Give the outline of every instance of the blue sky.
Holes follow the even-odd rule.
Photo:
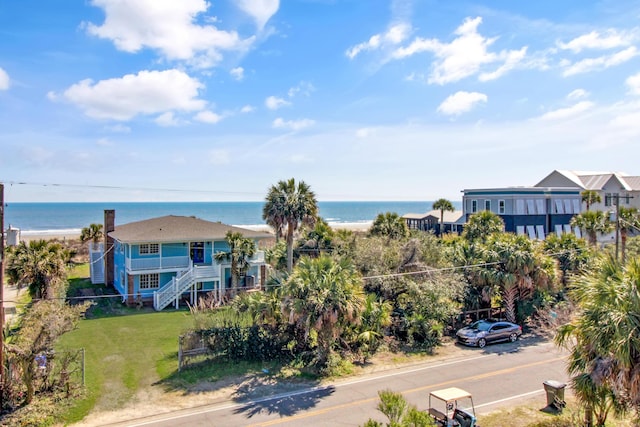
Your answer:
[[[307,182],[321,200],[461,200],[461,189],[535,184],[554,169],[616,171],[640,175],[640,3],[626,0],[516,2],[503,0],[479,2],[422,0],[407,1],[359,0],[165,0],[0,0],[0,181],[5,183],[6,201],[193,201],[262,200],[270,185],[292,177]]]

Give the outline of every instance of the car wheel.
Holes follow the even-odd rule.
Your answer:
[[[486,346],[486,340],[484,338],[480,338],[478,341],[478,347],[483,348]]]
[[[518,337],[519,336],[515,333],[512,333],[509,337],[509,341],[512,342],[513,342],[517,341]]]

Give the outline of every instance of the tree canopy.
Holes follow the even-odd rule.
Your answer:
[[[70,252],[59,243],[42,240],[34,240],[27,243],[23,241],[16,246],[7,249],[7,261],[6,270],[9,283],[16,286],[20,289],[26,286],[32,299],[52,298],[63,292],[67,271],[67,264],[70,260]]]
[[[607,233],[613,231],[614,225],[609,219],[608,215],[602,211],[587,211],[576,215],[571,219],[570,223],[572,227],[577,227],[584,231],[588,236],[590,244],[594,246],[597,244],[597,237],[598,233]]]
[[[390,239],[400,239],[409,235],[409,230],[404,219],[395,212],[379,213],[374,220],[368,234],[375,236],[384,236]]]
[[[477,213],[470,216],[467,224],[465,225],[463,234],[468,241],[485,241],[492,234],[502,232],[504,231],[504,221],[496,214],[490,211],[483,211],[478,213]]]
[[[453,204],[448,199],[440,198],[433,203],[432,210],[440,210],[440,215],[439,234],[442,235],[444,231],[444,223],[443,219],[445,211],[453,212],[455,210]]]
[[[584,404],[592,409],[597,419],[597,425],[604,425],[609,410],[620,412],[630,409],[635,411],[636,421],[640,421],[640,294],[638,286],[640,282],[640,260],[635,258],[623,265],[610,256],[599,261],[595,267],[577,279],[570,295],[579,308],[570,323],[564,325],[560,328],[556,337],[556,343],[570,350],[568,370],[572,377],[573,387],[578,397]]]
[[[277,239],[284,234],[286,238],[287,252],[287,269],[290,273],[293,268],[293,253],[294,235],[303,224],[314,226],[318,213],[317,201],[314,193],[309,186],[303,181],[296,182],[294,178],[284,181],[280,181],[269,189],[263,209],[263,218],[268,224],[274,228]]]
[[[581,192],[581,198],[582,202],[586,204],[586,210],[589,211],[592,204],[597,203],[601,203],[601,198],[598,192],[593,190],[585,190]]]

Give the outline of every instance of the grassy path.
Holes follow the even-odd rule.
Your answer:
[[[119,408],[133,398],[138,390],[170,375],[177,368],[177,358],[178,336],[192,325],[192,319],[187,311],[169,311],[125,315],[121,316],[82,320],[77,329],[63,336],[58,346],[59,349],[76,349],[85,347],[85,364],[86,396],[80,400],[65,414],[63,421],[69,423],[81,420],[93,409],[108,410]]]

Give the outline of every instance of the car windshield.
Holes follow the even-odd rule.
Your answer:
[[[477,321],[470,326],[471,329],[478,331],[488,331],[491,325],[491,324],[484,321]]]

